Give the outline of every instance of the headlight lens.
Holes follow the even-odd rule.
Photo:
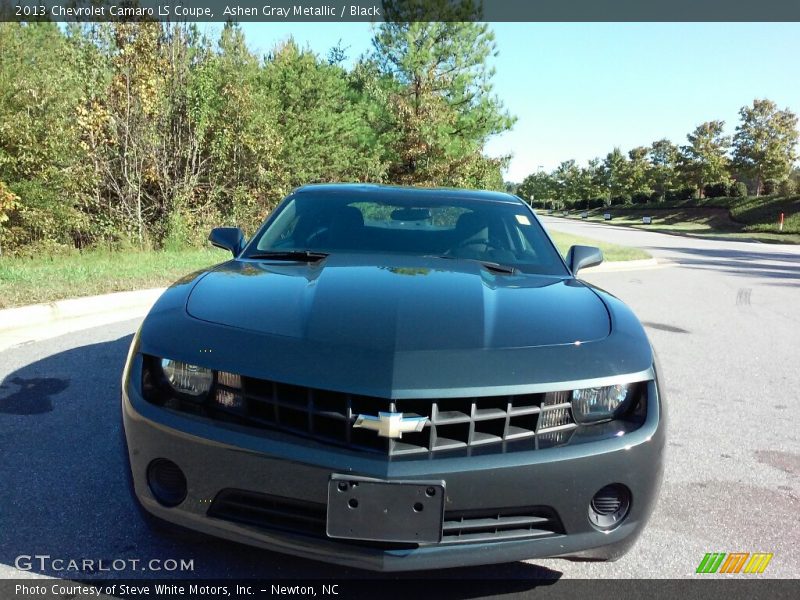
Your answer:
[[[617,384],[610,386],[580,389],[572,391],[572,410],[575,421],[579,423],[594,423],[613,419],[617,413],[621,411],[629,394],[629,386]]]
[[[178,393],[196,397],[201,397],[208,394],[213,383],[213,371],[209,369],[169,359],[161,359],[161,367],[167,381],[172,388]]]

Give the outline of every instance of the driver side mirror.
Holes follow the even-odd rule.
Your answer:
[[[566,259],[567,264],[573,275],[577,276],[578,271],[583,268],[586,268],[598,265],[603,262],[603,256],[602,252],[599,248],[591,246],[572,245],[569,250]]]
[[[236,257],[244,247],[245,241],[244,235],[241,229],[237,227],[218,227],[211,230],[208,240],[216,247],[228,250]]]

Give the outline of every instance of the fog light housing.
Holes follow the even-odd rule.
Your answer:
[[[628,515],[631,504],[631,494],[629,489],[622,484],[614,483],[606,486],[599,490],[592,498],[589,505],[588,514],[590,522],[596,527],[603,530],[610,530],[616,528]]]
[[[154,460],[148,465],[147,474],[148,485],[153,496],[161,505],[168,507],[173,507],[183,502],[187,494],[187,480],[181,469],[173,462],[167,459],[160,458]]]

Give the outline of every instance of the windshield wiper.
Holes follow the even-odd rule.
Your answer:
[[[453,260],[465,260],[479,263],[481,265],[488,270],[491,271],[504,274],[512,274],[516,273],[516,268],[512,266],[484,260],[478,259],[446,255],[435,256],[437,258]]]
[[[293,250],[291,251],[271,251],[258,253],[243,257],[253,259],[263,259],[283,261],[307,262],[311,263],[319,261],[327,257],[329,253],[305,250]]]

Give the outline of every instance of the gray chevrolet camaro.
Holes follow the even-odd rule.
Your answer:
[[[657,499],[663,470],[664,408],[653,350],[637,317],[617,298],[575,278],[579,269],[602,261],[599,249],[574,245],[564,262],[532,210],[515,195],[479,191],[354,185],[306,185],[287,197],[248,242],[237,228],[215,228],[209,241],[232,252],[234,259],[176,282],[159,298],[133,339],[122,379],[122,415],[134,493],[144,516],[152,523],[186,528],[285,553],[367,569],[393,571],[451,567],[549,557],[616,560],[630,548],[643,529]]]

